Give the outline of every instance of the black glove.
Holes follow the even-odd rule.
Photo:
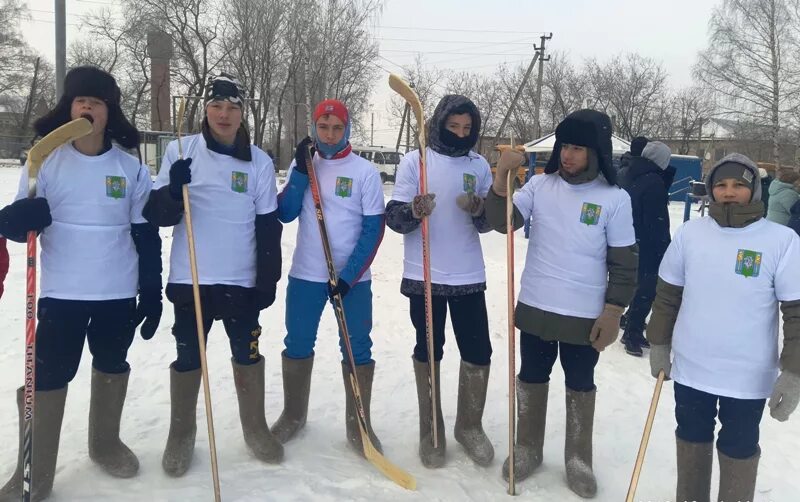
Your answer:
[[[269,285],[255,288],[255,302],[258,309],[261,310],[265,309],[269,307],[274,303],[276,296],[276,284],[273,283]]]
[[[169,192],[173,199],[180,202],[182,199],[182,186],[191,182],[191,173],[190,166],[192,162],[192,158],[178,159],[171,165],[169,173]]]
[[[332,289],[328,284],[329,290],[329,296],[332,301],[338,293],[343,299],[349,291],[351,287],[347,282],[340,278],[339,278],[336,286]]]
[[[308,148],[313,142],[311,138],[307,136],[297,145],[295,153],[295,170],[303,174],[307,175],[308,173],[306,162],[306,158],[308,154]],[[312,147],[312,156],[314,151]]]
[[[0,210],[0,234],[16,240],[24,239],[27,232],[32,231],[40,232],[52,223],[52,219],[48,202],[45,198],[38,198],[27,198],[18,200]]]
[[[143,339],[148,340],[153,337],[158,327],[162,314],[162,300],[160,292],[156,294],[151,293],[141,292],[139,298],[136,310],[136,326],[142,324],[140,332]]]

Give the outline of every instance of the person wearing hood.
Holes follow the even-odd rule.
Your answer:
[[[796,190],[794,185],[800,178],[800,174],[793,170],[788,169],[784,169],[770,185],[768,190],[770,202],[766,217],[769,220],[782,225],[787,225],[791,216],[791,208],[800,198],[800,193]]]
[[[650,140],[644,136],[637,136],[632,139],[630,145],[630,150],[622,155],[620,159],[620,167],[618,176],[624,176],[624,174],[629,168],[632,159],[640,157],[642,154],[643,150]]]
[[[638,283],[634,298],[626,314],[627,320],[624,333],[621,340],[628,354],[641,357],[643,347],[650,347],[644,337],[645,322],[655,296],[658,269],[662,258],[670,242],[670,225],[668,209],[668,193],[664,180],[664,173],[669,167],[671,152],[669,147],[660,142],[654,141],[647,143],[640,157],[632,157],[627,171],[620,178],[620,186],[627,191],[631,199],[634,225],[639,252]]]
[[[629,194],[617,186],[616,172],[612,164],[611,121],[606,114],[585,108],[568,115],[556,128],[553,152],[543,174],[536,175],[513,196],[513,230],[520,228],[526,220],[531,219],[531,232],[515,317],[516,326],[521,330],[520,341],[521,366],[517,381],[518,413],[514,469],[516,480],[526,479],[542,462],[548,392],[551,371],[559,354],[565,377],[567,415],[566,420],[565,461],[568,487],[582,497],[595,497],[598,485],[592,470],[592,448],[596,390],[594,372],[601,352],[616,340],[621,315],[633,297],[636,285],[638,255]],[[506,233],[506,175],[520,164],[522,156],[514,152],[504,152],[498,163],[496,178],[487,199],[487,216],[494,229]],[[503,476],[507,478],[510,466],[507,460],[503,467]]]
[[[800,238],[788,228],[764,219],[758,168],[749,158],[734,152],[714,165],[705,179],[710,201],[708,216],[687,221],[677,230],[660,266],[657,294],[647,331],[652,375],[656,378],[661,371],[674,382],[678,476],[676,500],[709,501],[716,420],[717,415],[721,426],[715,440],[720,469],[718,500],[753,500],[760,453],[759,424],[768,398],[771,417],[786,422],[800,400],[800,256]],[[783,314],[783,348],[779,355],[778,306]]]
[[[345,104],[335,99],[325,99],[314,108],[311,135],[299,143],[278,200],[281,221],[287,223],[299,218],[297,238],[287,285],[285,323],[286,327],[285,348],[282,354],[284,409],[271,430],[282,444],[296,436],[306,423],[315,346],[320,319],[326,303],[337,294],[341,294],[355,364],[361,400],[366,416],[366,428],[373,445],[381,452],[381,444],[371,426],[370,413],[371,393],[376,363],[372,358],[372,340],[371,335],[373,314],[370,266],[376,255],[384,234],[384,195],[379,173],[370,162],[353,153],[350,143],[351,117]],[[329,275],[307,171],[309,146],[314,146],[313,163],[338,280],[334,288],[329,288]],[[349,360],[339,334],[342,354],[341,368],[346,400],[346,436],[352,449],[363,456],[363,448],[350,378]]]
[[[485,295],[486,275],[479,234],[490,230],[485,218],[484,201],[492,181],[489,163],[480,155],[473,152],[481,127],[480,113],[472,101],[462,95],[446,95],[440,100],[427,126],[428,146],[426,150],[428,194],[420,194],[420,154],[418,150],[407,153],[399,165],[392,199],[387,205],[387,226],[404,236],[404,263],[401,293],[408,298],[411,321],[417,334],[412,359],[418,395],[420,432],[419,455],[426,468],[438,468],[445,464],[446,439],[442,412],[439,371],[445,340],[445,325],[448,309],[461,359],[460,366],[457,411],[454,435],[473,462],[480,466],[489,466],[494,456],[494,449],[482,427],[492,350],[490,339]],[[421,218],[429,217],[434,359],[438,437],[438,448],[433,447],[431,401],[429,391],[429,373],[422,257]]]
[[[221,320],[229,340],[232,367],[242,429],[246,445],[260,461],[279,464],[283,457],[283,448],[271,433],[265,419],[265,362],[259,351],[260,311],[273,304],[281,271],[281,224],[278,218],[276,188],[272,161],[261,149],[251,144],[243,119],[244,94],[239,83],[233,76],[224,73],[210,77],[204,92],[204,116],[201,132],[169,143],[164,154],[161,167],[144,212],[149,221],[161,227],[173,227],[169,274],[166,295],[173,305],[175,320],[172,331],[176,344],[177,358],[169,367],[171,408],[169,432],[161,466],[170,477],[184,476],[192,461],[196,432],[196,411],[201,375],[201,366],[186,226],[182,194],[184,185],[188,186],[204,329],[207,337],[215,320]]]
[[[63,415],[69,383],[75,378],[87,341],[92,358],[88,456],[112,477],[129,478],[138,474],[139,462],[135,454],[121,441],[119,434],[130,372],[127,356],[138,324],[142,322],[141,337],[149,340],[157,330],[162,311],[161,274],[161,241],[156,227],[149,224],[141,214],[152,185],[148,168],[123,149],[139,149],[139,133],[120,109],[121,92],[113,76],[97,67],[83,66],[72,68],[64,78],[64,94],[54,108],[34,123],[36,134],[42,137],[74,119],[85,118],[92,123],[92,131],[84,137],[58,147],[46,158],[37,175],[35,198],[28,198],[28,164],[22,170],[16,201],[0,211],[0,234],[13,241],[25,242],[28,231],[38,232],[41,246],[35,377],[31,500],[43,500],[50,494],[54,480]],[[23,481],[23,461],[22,434],[24,389],[16,391],[20,418],[20,448],[17,469],[0,493],[1,501],[20,500]]]
[[[765,168],[759,168],[759,172],[761,181],[762,195],[762,201],[764,206],[765,212],[764,211],[765,218],[768,213],[769,203],[769,188],[773,180],[773,179]]]

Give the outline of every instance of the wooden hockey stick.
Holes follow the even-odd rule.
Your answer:
[[[435,366],[432,293],[431,278],[429,216],[424,216],[421,221],[421,232],[423,247],[422,251],[426,326],[426,336],[429,370],[429,391],[431,403],[431,424],[434,448],[438,448],[438,432]],[[402,97],[410,106],[414,113],[417,122],[420,162],[419,163],[419,179],[420,195],[427,195],[427,174],[425,124],[422,104],[418,96],[408,83],[394,73],[389,75],[389,86]]]
[[[514,309],[515,305],[514,259],[513,198],[517,168],[508,172],[506,206],[507,263],[507,298],[508,302],[507,311],[508,324],[509,404],[509,410],[509,462],[508,495],[516,495],[515,482],[515,456],[514,452],[515,442],[516,412],[516,339]],[[511,139],[511,149],[514,150],[513,133]]]
[[[634,502],[635,495],[644,460],[645,455],[657,408],[663,383],[665,379],[665,374],[662,369],[659,373],[652,397],[648,414],[640,445],[626,498],[626,502]]]
[[[196,255],[195,249],[188,184],[183,184],[182,193],[184,212],[184,222],[187,234],[192,284],[199,349],[208,433],[215,502],[221,502],[221,491],[218,470],[216,447],[211,398],[209,381],[205,339]],[[178,116],[177,137],[179,153],[179,158],[183,160],[183,150],[181,140],[181,132],[185,107],[185,100],[182,96],[179,105]]]
[[[27,235],[26,320],[25,343],[25,377],[24,381],[22,465],[23,469],[22,490],[22,501],[30,502],[33,476],[32,470],[33,432],[36,360],[36,312],[37,232],[31,230]],[[27,158],[28,172],[28,198],[36,198],[38,174],[45,160],[57,147],[90,134],[93,129],[92,123],[86,118],[78,118],[63,125],[54,130],[41,139],[29,150]]]
[[[365,457],[383,474],[401,487],[411,490],[416,489],[416,482],[413,476],[390,462],[375,448],[367,431],[366,415],[356,374],[356,367],[349,336],[341,294],[336,294],[333,298],[333,303],[340,335],[347,354],[350,373],[350,383],[357,412],[357,419]],[[335,289],[338,279],[324,218],[323,208],[318,184],[313,163],[313,154],[309,146],[306,155],[306,164],[322,245],[326,260],[330,287]]]

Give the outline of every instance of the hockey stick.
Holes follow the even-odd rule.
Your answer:
[[[188,185],[184,184],[182,188],[182,193],[184,212],[184,221],[187,234],[192,281],[192,285],[199,349],[208,433],[215,501],[220,502],[221,498],[221,493],[218,469],[213,418],[207,362],[205,337],[199,286],[199,280],[196,257]],[[185,99],[181,98],[179,102],[177,136],[179,156],[183,160],[183,150],[181,140],[181,132],[185,107]]]
[[[633,502],[638,484],[650,435],[652,429],[656,411],[658,404],[662,387],[665,379],[665,373],[662,369],[658,375],[651,402],[636,461],[626,498],[626,502]]]
[[[509,462],[508,495],[516,495],[515,482],[515,457],[514,453],[515,441],[516,413],[516,363],[515,314],[514,310],[515,296],[514,269],[514,255],[513,196],[517,169],[512,169],[508,174],[506,205],[507,264],[508,335],[509,393]],[[512,151],[514,149],[513,132],[510,139]]]
[[[36,330],[36,286],[37,232],[31,230],[27,235],[26,323],[25,342],[25,367],[23,429],[23,462],[22,501],[27,502],[31,501],[32,473],[33,430],[36,360],[35,356]],[[92,123],[86,118],[77,118],[57,128],[38,141],[28,152],[28,198],[35,198],[37,189],[37,176],[45,160],[57,147],[90,134],[93,130]]]
[[[332,299],[340,335],[343,342],[348,359],[350,372],[350,381],[357,413],[357,419],[365,457],[387,477],[400,486],[413,491],[416,487],[416,481],[412,475],[391,463],[375,448],[367,431],[366,414],[363,405],[360,390],[356,376],[356,367],[349,336],[341,294],[336,294]],[[321,239],[327,265],[330,287],[335,289],[338,280],[326,227],[319,188],[312,160],[313,156],[310,146],[306,153],[306,165],[309,177],[311,191]]]
[[[423,245],[422,253],[426,326],[426,336],[429,370],[429,391],[432,411],[431,424],[434,448],[438,448],[438,432],[435,366],[431,274],[429,220],[428,216],[424,216],[421,221],[421,233]],[[408,83],[395,74],[389,74],[389,87],[399,94],[410,106],[414,113],[417,123],[420,161],[419,174],[420,195],[427,195],[427,174],[425,124],[422,104],[418,96]]]

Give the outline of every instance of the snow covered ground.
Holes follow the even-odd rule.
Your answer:
[[[298,438],[287,445],[285,462],[279,466],[262,465],[249,454],[242,439],[226,337],[219,322],[211,331],[209,345],[210,376],[223,500],[231,501],[438,500],[502,500],[509,496],[499,472],[508,447],[505,236],[495,233],[482,236],[488,276],[488,304],[494,355],[484,426],[497,451],[491,468],[476,468],[453,438],[459,357],[449,326],[442,370],[443,409],[448,439],[448,463],[444,469],[428,470],[418,460],[418,412],[411,358],[414,334],[408,315],[407,300],[398,292],[402,269],[402,236],[388,230],[373,267],[374,318],[374,356],[377,362],[371,418],[388,458],[417,476],[418,490],[410,493],[394,485],[346,447],[343,394],[335,318],[326,310],[319,333],[307,426]],[[131,377],[121,436],[140,458],[141,472],[134,480],[118,480],[107,476],[87,456],[87,418],[89,398],[90,355],[86,349],[78,375],[70,386],[52,501],[213,501],[203,399],[199,400],[197,445],[193,466],[184,478],[172,479],[163,474],[160,463],[169,425],[169,365],[176,353],[170,330],[174,318],[168,303],[156,336],[148,342],[137,337],[130,351]],[[597,370],[598,402],[595,421],[594,466],[599,486],[598,501],[619,501],[625,498],[653,388],[647,360],[627,356],[618,342],[603,353]],[[10,244],[11,269],[0,306],[0,472],[1,484],[13,471],[17,448],[17,415],[13,392],[23,381],[24,286],[24,244]],[[756,493],[757,502],[797,500],[800,489],[800,413],[782,425],[766,415],[762,422],[762,456]],[[566,487],[563,460],[564,426],[564,377],[557,363],[550,394],[544,463],[531,478],[518,484],[520,499],[539,501],[580,500]],[[674,497],[676,479],[672,383],[666,383],[663,392],[639,486],[637,501],[667,501]],[[267,361],[267,419],[272,424],[282,409],[280,358],[284,328],[285,279],[279,286],[277,303],[260,316],[264,331],[260,344]],[[18,184],[19,167],[0,167],[0,205],[10,202]],[[296,224],[289,224],[284,232],[285,275],[295,242]],[[516,236],[517,278],[521,274],[527,242],[520,231]],[[683,204],[672,204],[673,229],[682,221]],[[165,267],[172,237],[164,233]],[[385,185],[387,201],[393,185]],[[716,474],[711,492],[716,494]]]

